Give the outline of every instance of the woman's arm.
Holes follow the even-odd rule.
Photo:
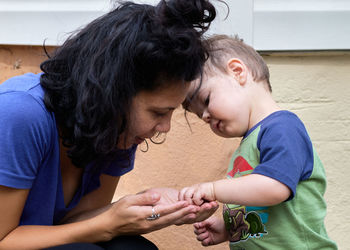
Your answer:
[[[164,204],[156,205],[160,198],[159,194],[152,192],[126,196],[114,203],[103,206],[112,196],[111,191],[100,199],[104,188],[104,184],[102,184],[101,189],[91,193],[85,197],[81,204],[65,218],[65,224],[54,226],[37,226],[33,225],[23,226],[18,226],[19,220],[28,194],[28,190],[20,190],[8,188],[0,186],[0,231],[1,235],[0,244],[0,249],[39,249],[62,244],[78,242],[92,242],[107,241],[118,235],[129,234],[142,234],[163,228],[170,225],[189,214],[197,212],[198,206],[188,206],[188,203],[183,201],[170,204]],[[156,212],[160,214],[161,218],[151,221],[145,219],[152,214],[152,205],[155,205]],[[107,182],[117,183],[106,177]]]
[[[86,195],[76,207],[68,213],[64,220],[70,221],[79,220],[85,220],[80,223],[75,223],[59,226],[18,226],[19,222],[29,191],[28,189],[16,189],[3,186],[0,186],[0,249],[37,249],[72,242],[94,242],[104,240],[107,235],[106,228],[100,227],[95,224],[92,227],[93,220],[87,220],[107,209],[110,203],[117,185],[119,178],[103,175],[101,177],[101,187],[97,190]]]
[[[98,214],[107,209],[112,200],[118,184],[120,177],[116,177],[108,175],[102,174],[100,177],[100,182],[101,186],[99,188],[84,196],[77,206],[75,207],[62,219],[60,224],[65,224],[65,223],[77,221],[85,219],[90,218]]]
[[[40,249],[63,244],[77,242],[96,242],[105,240],[108,236],[105,229],[100,225],[96,224],[93,220],[85,220],[80,222],[56,226],[36,226],[32,225],[24,226],[18,226],[7,235],[0,242],[0,249],[8,250],[15,249]]]
[[[0,243],[0,249],[2,249],[1,246],[2,239],[4,239],[9,232],[16,228],[19,223],[20,218],[28,195],[29,191],[28,189],[15,189],[7,187],[0,185]]]

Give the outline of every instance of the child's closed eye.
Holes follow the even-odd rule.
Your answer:
[[[209,104],[210,99],[210,95],[208,95],[205,100],[204,102],[205,106],[208,106]]]

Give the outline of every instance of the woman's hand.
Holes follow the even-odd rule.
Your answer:
[[[212,202],[206,202],[201,205],[200,204],[200,209],[196,214],[195,218],[194,218],[191,220],[184,221],[183,223],[177,224],[175,225],[188,224],[192,224],[196,222],[200,222],[207,219],[211,216],[212,216],[215,211],[219,208],[219,204],[215,201],[210,201]]]
[[[185,216],[174,222],[175,225],[190,224],[197,222],[202,221],[208,218],[217,210],[219,206],[217,202],[213,201],[211,202],[206,202],[201,205],[195,207],[198,207],[198,211],[195,213],[191,213]],[[153,188],[148,190],[144,191],[145,192],[157,193],[160,194],[160,198],[158,202],[155,204],[173,204],[179,202],[179,191],[175,189],[171,188]]]
[[[183,218],[187,218],[190,214],[196,214],[200,209],[198,206],[190,205],[185,201],[175,201],[165,200],[171,197],[171,196],[162,199],[161,194],[153,191],[149,191],[133,195],[129,195],[124,197],[110,205],[109,209],[97,217],[102,217],[103,224],[104,228],[107,224],[107,231],[106,240],[107,240],[119,235],[132,234],[142,234],[151,232],[174,224]],[[146,219],[152,215],[152,207],[154,207],[155,213],[160,215],[160,217],[154,220],[148,220]]]

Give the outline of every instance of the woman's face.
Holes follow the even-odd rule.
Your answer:
[[[127,132],[121,134],[118,145],[118,148],[128,148],[135,144],[140,144],[147,138],[151,138],[158,132],[165,133],[170,130],[170,123],[173,112],[185,99],[190,83],[186,82],[169,82],[170,87],[157,90],[151,92],[145,91],[141,91],[133,98],[130,113],[130,118],[128,125]]]

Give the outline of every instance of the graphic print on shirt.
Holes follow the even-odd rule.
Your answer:
[[[242,176],[242,172],[248,171],[253,169],[245,159],[241,156],[237,156],[237,157],[234,162],[232,170],[227,173],[227,175],[232,176],[230,177],[234,178]]]
[[[235,242],[242,241],[246,240],[251,237],[255,237],[255,238],[264,236],[262,235],[267,233],[265,227],[259,214],[253,211],[246,213],[246,206],[238,206],[234,208],[229,208],[228,205],[224,205],[223,218],[224,218],[226,230],[230,233],[230,242]]]
[[[225,204],[223,210],[223,216],[226,229],[230,234],[230,243],[237,243],[241,241],[245,241],[251,238],[259,238],[269,233],[265,229],[265,224],[268,218],[268,214],[263,211],[269,207],[252,207],[233,204]],[[259,163],[259,152],[256,147],[251,145],[256,145],[256,136],[259,132],[259,128],[254,131],[246,138],[242,142],[240,146],[236,151],[232,158],[227,174],[227,178],[237,178],[245,175],[249,175]],[[253,143],[249,143],[252,139]]]

